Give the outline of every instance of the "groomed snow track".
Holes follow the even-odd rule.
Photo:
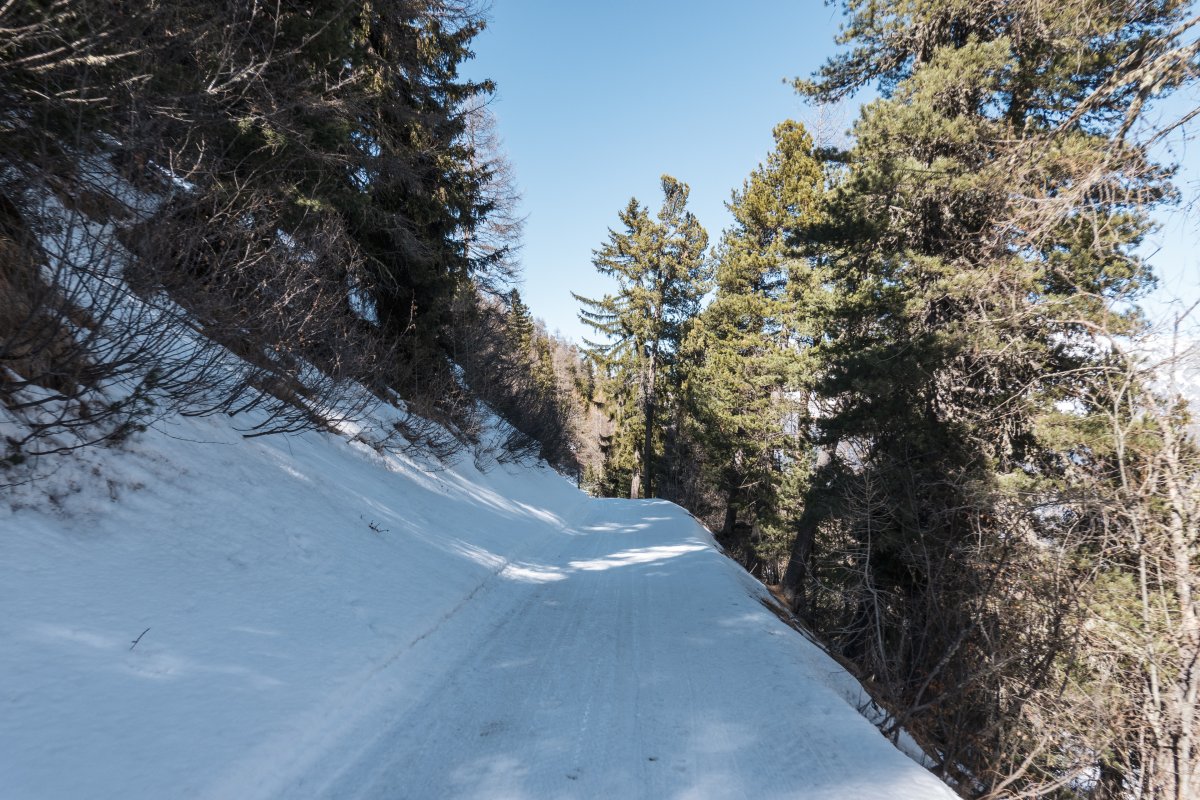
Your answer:
[[[518,560],[501,565],[465,603],[391,663],[375,680],[407,686],[394,702],[377,707],[305,769],[270,794],[280,797],[375,798],[799,798],[853,800],[907,800],[952,796],[944,786],[886,741],[850,704],[867,698],[839,666],[763,608],[764,590],[718,551],[707,533],[676,505],[659,501],[591,500],[573,522]]]
[[[936,778],[893,746],[857,710],[868,698],[851,675],[763,606],[766,590],[718,550],[705,529],[672,503],[590,499],[545,467],[462,463],[439,469],[364,445],[391,424],[385,416],[373,428],[248,440],[219,418],[166,420],[121,448],[87,450],[11,490],[0,510],[0,792],[4,800],[205,798],[211,800],[514,798],[702,798],[908,800],[954,796]]]

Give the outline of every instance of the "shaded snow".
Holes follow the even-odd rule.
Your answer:
[[[442,471],[326,433],[244,440],[222,419],[174,419],[117,450],[92,449],[18,490],[0,512],[0,795],[6,798],[166,798],[702,797],[911,799],[953,796],[936,779],[895,749],[855,710],[867,699],[850,675],[762,607],[763,588],[715,549],[709,533],[671,503],[591,500],[549,469],[499,465],[484,475],[468,461]]]

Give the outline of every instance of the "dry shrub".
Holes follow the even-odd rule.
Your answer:
[[[45,257],[25,225],[17,208],[6,197],[0,197],[0,307],[5,310],[0,316],[0,382],[0,399],[7,404],[15,404],[13,393],[29,383],[41,386],[65,397],[75,397],[89,362],[77,346],[68,326],[61,300],[42,274]]]

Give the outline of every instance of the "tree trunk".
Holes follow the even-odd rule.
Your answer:
[[[737,510],[736,503],[738,493],[736,489],[731,489],[728,495],[725,513],[722,527],[719,533],[719,537],[723,542],[727,542],[731,540],[733,536],[737,520]]]
[[[1195,740],[1197,705],[1200,700],[1200,621],[1192,592],[1194,551],[1197,538],[1195,527],[1196,508],[1188,490],[1188,469],[1181,457],[1183,446],[1179,432],[1168,419],[1163,426],[1165,439],[1164,458],[1166,491],[1168,503],[1167,550],[1174,567],[1174,586],[1178,609],[1178,621],[1175,636],[1181,669],[1170,696],[1175,706],[1173,715],[1175,723],[1171,744],[1174,779],[1174,797],[1180,799],[1195,797],[1195,772],[1200,756],[1200,745]]]
[[[648,361],[646,379],[644,388],[645,423],[642,466],[644,485],[644,497],[653,497],[653,442],[655,415],[656,409],[654,399],[655,390],[658,347],[657,342],[651,348]]]
[[[807,620],[810,612],[807,595],[808,569],[817,527],[828,511],[823,498],[806,506],[796,526],[796,535],[792,545],[788,563],[781,582],[781,591],[794,612],[803,619]]]
[[[835,492],[833,485],[834,477],[831,473],[833,462],[832,453],[836,452],[836,444],[818,454],[817,468],[813,477],[813,487],[809,492],[809,499],[796,525],[796,536],[793,542],[788,562],[781,584],[782,593],[794,612],[803,619],[809,619],[811,612],[808,604],[807,587],[809,576],[809,564],[812,554],[816,532],[821,522],[832,512]]]
[[[741,494],[741,486],[743,479],[741,472],[744,460],[743,448],[738,447],[733,454],[731,468],[725,474],[727,479],[732,474],[733,478],[728,480],[728,484],[725,516],[720,535],[728,542],[734,534],[737,520],[737,504]],[[740,440],[744,436],[744,431],[739,427],[736,434]]]

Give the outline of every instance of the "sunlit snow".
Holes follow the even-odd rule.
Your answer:
[[[821,651],[763,607],[764,589],[716,549],[708,532],[670,503],[590,499],[548,468],[498,466],[482,474],[468,456],[452,468],[432,469],[403,455],[380,453],[365,443],[390,420],[355,427],[353,441],[323,432],[245,440],[223,418],[172,419],[118,449],[93,448],[17,488],[0,511],[0,791],[3,798],[545,798],[822,798],[910,800],[953,796],[933,776],[896,749],[858,711],[868,700],[858,684]]]

